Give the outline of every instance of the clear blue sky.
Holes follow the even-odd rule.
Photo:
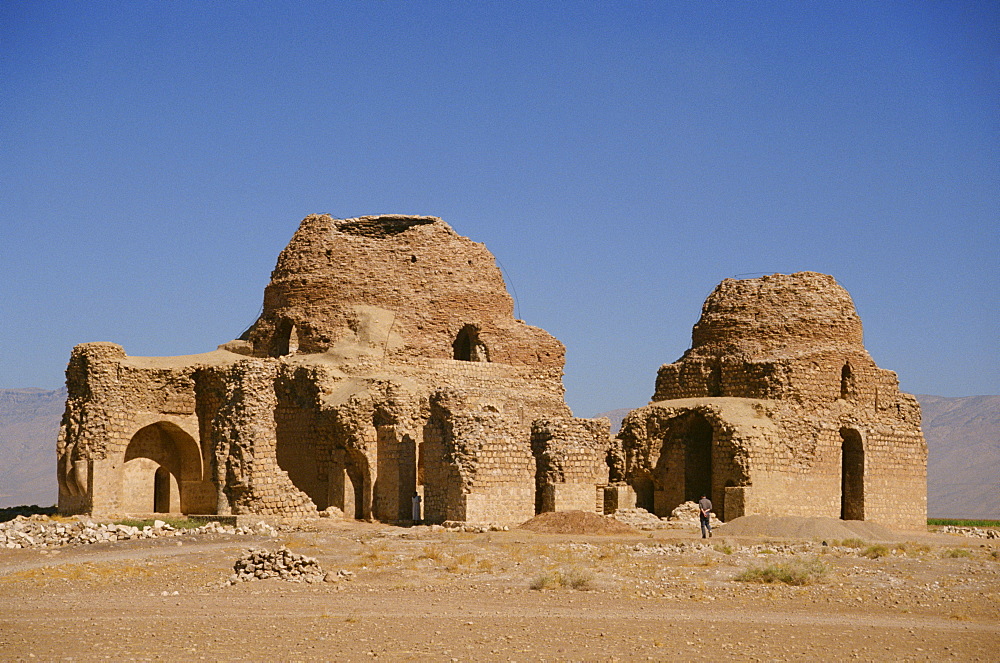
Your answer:
[[[567,399],[580,417],[649,401],[657,368],[683,354],[704,298],[723,277],[809,270],[831,273],[851,292],[865,325],[867,347],[880,366],[898,371],[905,391],[951,396],[1000,393],[1000,240],[1000,3],[986,2],[287,2],[5,2],[0,8],[0,386],[57,388],[73,344],[101,340],[119,342],[134,356],[204,352],[236,336],[256,318],[273,263],[304,215],[323,211],[341,217],[388,212],[438,215],[462,234],[486,244],[500,260],[516,296],[520,317],[553,333],[568,346]]]

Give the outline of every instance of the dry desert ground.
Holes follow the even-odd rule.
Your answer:
[[[725,535],[725,528],[704,542],[693,528],[611,534],[538,532],[521,529],[475,533],[424,527],[407,528],[349,521],[322,520],[263,534],[203,532],[141,540],[41,548],[0,549],[0,659],[24,661],[79,660],[423,661],[838,660],[1000,660],[1000,541],[951,535],[898,532],[888,542],[830,541]],[[250,548],[274,550],[282,547],[317,559],[328,579],[305,582],[272,579],[228,584],[236,560]],[[797,560],[818,574],[808,585],[735,581],[747,569],[795,564]]]

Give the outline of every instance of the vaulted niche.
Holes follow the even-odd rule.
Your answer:
[[[299,343],[297,331],[294,324],[289,320],[286,319],[281,321],[277,327],[274,338],[272,356],[277,357],[295,354],[298,350]]]
[[[841,520],[865,520],[864,466],[865,465],[863,443],[858,431],[848,428],[842,428],[840,434],[842,441],[842,451]]]
[[[453,343],[453,357],[455,360],[475,362],[490,362],[487,346],[479,339],[479,330],[476,325],[466,324],[458,333]]]
[[[855,381],[852,367],[848,361],[842,368],[841,374],[840,393],[840,398],[846,400],[851,399],[855,393]]]

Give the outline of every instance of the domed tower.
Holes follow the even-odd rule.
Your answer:
[[[514,306],[492,254],[482,245],[459,235],[437,217],[384,215],[343,219],[314,215],[305,218],[280,256],[265,291],[262,316],[241,337],[207,353],[182,357],[129,357],[123,348],[106,342],[75,347],[67,371],[68,401],[57,447],[60,510],[65,513],[193,513],[277,515],[307,517],[338,510],[351,517],[396,522],[411,521],[414,503],[422,502],[421,520],[519,523],[540,509],[596,509],[595,488],[607,483],[608,422],[573,419],[563,397],[564,347],[548,333],[514,318]]]
[[[359,351],[378,354],[385,362],[411,362],[422,359],[449,359],[528,366],[561,376],[564,363],[563,345],[546,332],[513,318],[514,307],[494,258],[485,246],[459,235],[440,218],[427,216],[380,215],[337,220],[325,214],[305,217],[288,246],[282,251],[265,292],[262,316],[243,337],[252,344],[253,355],[277,357],[297,353]]]
[[[725,279],[708,297],[692,334],[692,346],[680,359],[659,369],[652,403],[627,415],[620,435],[626,458],[626,475],[639,505],[664,516],[681,502],[708,495],[724,520],[751,514],[772,515],[830,516],[850,520],[880,520],[893,526],[924,527],[926,515],[926,446],[920,428],[920,409],[914,398],[899,391],[896,374],[878,367],[864,348],[861,322],[849,294],[829,275],[806,272],[743,280]]]
[[[803,272],[790,275],[776,274],[748,280],[725,279],[708,297],[692,334],[692,346],[680,360],[659,369],[653,401],[695,397],[717,397],[770,398],[826,402],[839,399],[875,403],[881,383],[884,392],[896,392],[896,374],[878,368],[863,346],[862,324],[849,294],[831,276],[812,272]]]

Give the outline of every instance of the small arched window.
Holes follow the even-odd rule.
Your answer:
[[[273,346],[274,348],[273,356],[277,357],[294,354],[298,351],[299,344],[297,331],[295,326],[291,321],[286,319],[281,321],[277,327]]]
[[[484,343],[479,338],[479,328],[470,324],[466,324],[458,333],[453,343],[453,357],[455,360],[476,362],[490,362],[488,350]]]
[[[853,397],[855,393],[855,383],[853,370],[849,362],[846,362],[842,368],[841,374],[840,393],[840,398],[846,400],[847,400]]]

